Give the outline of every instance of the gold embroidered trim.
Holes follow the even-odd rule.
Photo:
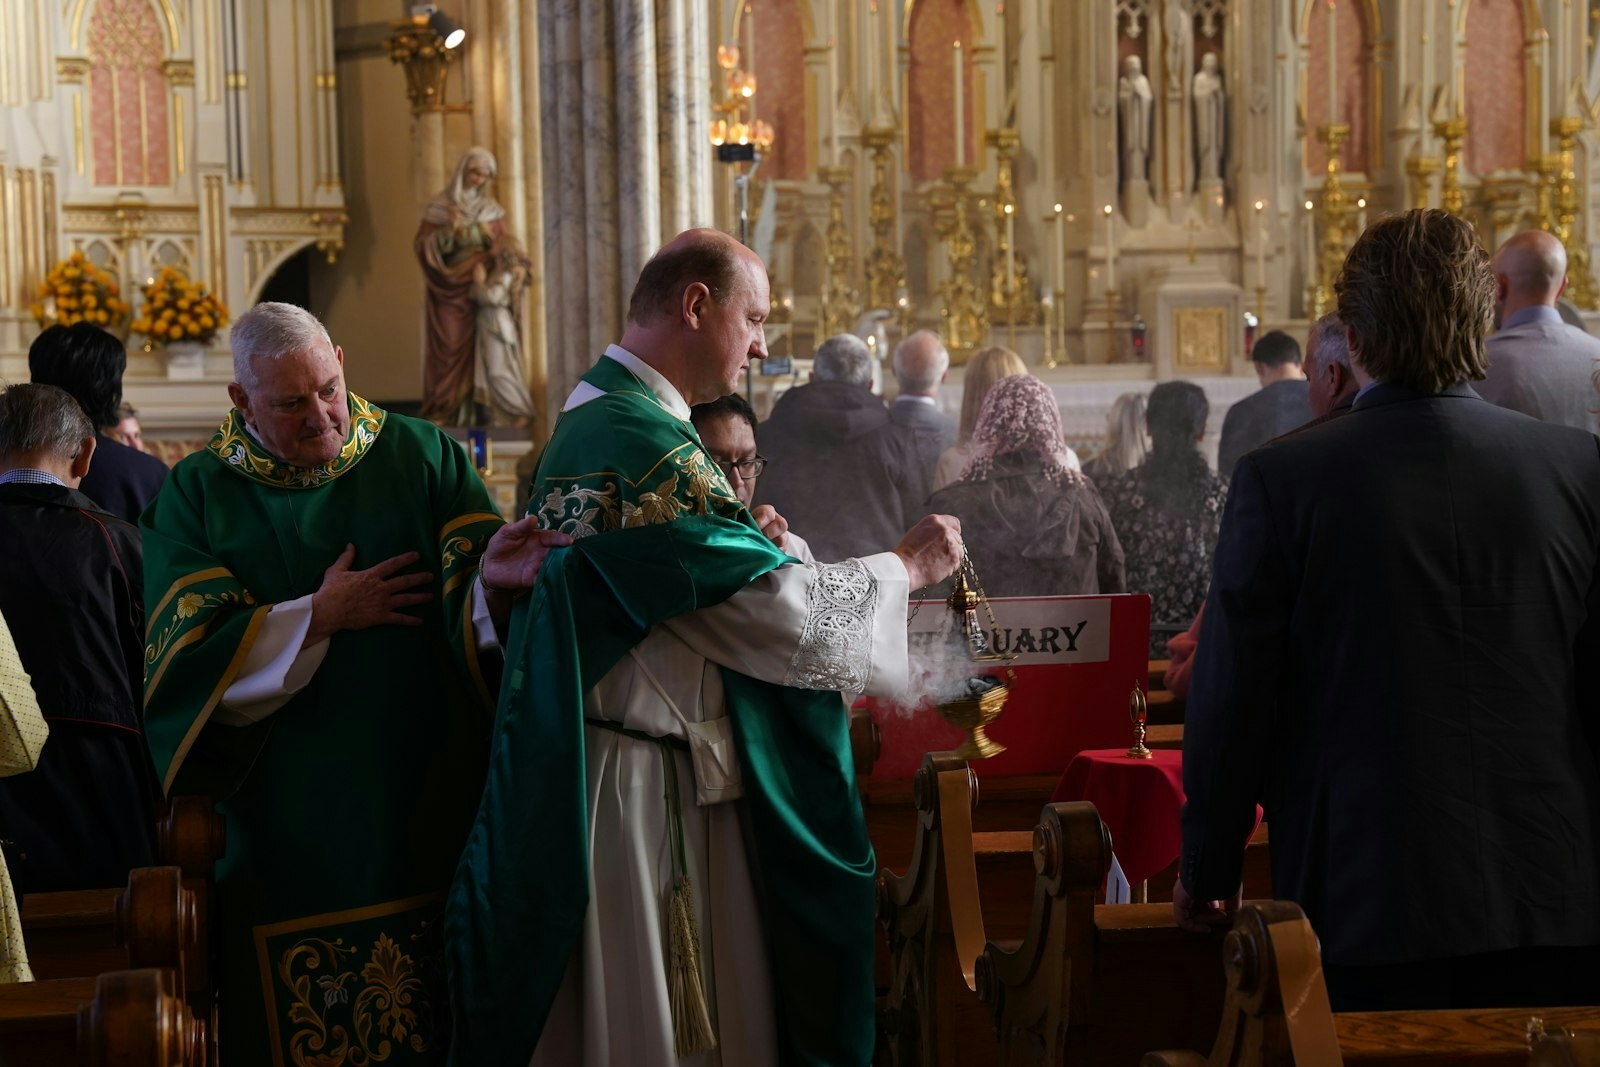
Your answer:
[[[543,480],[548,489],[534,513],[541,529],[555,529],[576,538],[619,529],[672,522],[681,515],[734,514],[743,506],[720,470],[695,442],[685,442],[658,460],[645,477],[635,482],[613,472],[598,472],[576,477],[552,476]],[[653,483],[652,487],[641,492],[638,487]],[[625,496],[621,486],[627,486],[630,492]]]
[[[230,469],[252,481],[272,487],[290,489],[309,489],[325,485],[352,469],[369,450],[377,438],[387,417],[386,412],[353,393],[348,393],[348,399],[351,418],[349,434],[339,454],[325,466],[310,468],[295,467],[282,462],[268,452],[246,431],[242,414],[236,409],[231,410],[206,448],[224,462]]]

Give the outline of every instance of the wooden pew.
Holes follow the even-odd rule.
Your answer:
[[[1193,1041],[1209,1040],[1219,1019],[1226,987],[1220,957],[1223,934],[1192,934],[1175,927],[1170,904],[1096,905],[1094,901],[1111,863],[1111,841],[1092,804],[1048,804],[1034,833],[1034,860],[1037,876],[1028,928],[1018,946],[989,941],[976,968],[977,993],[992,1013],[1001,1063],[1008,1065],[1134,1065],[1145,1050],[1181,1036]]]
[[[1332,1013],[1324,981],[1317,939],[1299,907],[1291,902],[1269,901],[1242,907],[1221,953],[1227,976],[1227,998],[1209,1058],[1192,1051],[1150,1053],[1143,1058],[1143,1067],[1287,1067],[1291,1065],[1360,1064],[1364,1067],[1420,1067],[1437,1064],[1502,1065],[1519,1067],[1529,1062],[1529,1023],[1537,1016],[1548,1030],[1572,1028],[1600,1031],[1600,1007]],[[1586,1035],[1581,1043],[1566,1042],[1568,1050],[1590,1055],[1595,1039]],[[1558,1055],[1560,1040],[1544,1056]],[[1189,1048],[1204,1047],[1207,1039],[1189,1043]],[[1586,1062],[1556,1059],[1541,1062]]]
[[[0,985],[0,1061],[10,1067],[170,1067],[199,1067],[206,1061],[203,1028],[189,1013],[171,971],[148,969],[107,972],[95,978],[79,978]]]
[[[1543,1036],[1536,1041],[1528,1062],[1530,1067],[1600,1067],[1600,1033],[1585,1032],[1581,1033]]]
[[[30,965],[37,980],[91,977],[107,971],[146,968],[171,969],[180,989],[187,989],[188,966],[202,943],[194,894],[182,886],[182,873],[178,867],[151,867],[130,871],[127,888],[29,894],[21,904],[21,919]]]
[[[973,832],[973,811],[977,801],[977,780],[965,762],[949,754],[929,754],[913,779],[917,819],[916,838],[905,876],[879,865],[879,919],[887,934],[890,971],[882,1028],[890,1063],[908,1067],[995,1064],[997,1051],[987,1016],[972,990],[972,966],[987,937],[1020,937],[1033,877],[1033,855],[1029,831]]]

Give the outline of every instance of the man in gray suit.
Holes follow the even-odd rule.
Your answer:
[[[1297,342],[1283,331],[1270,331],[1256,342],[1250,354],[1262,389],[1230,406],[1224,420],[1219,447],[1218,474],[1229,477],[1238,461],[1244,454],[1310,421],[1313,416],[1308,400],[1309,383],[1301,366],[1301,351]]]
[[[1550,233],[1533,229],[1513,236],[1493,256],[1492,267],[1495,278],[1495,319],[1498,329],[1487,341],[1488,375],[1474,389],[1492,403],[1550,422],[1600,433],[1600,398],[1595,377],[1600,368],[1600,340],[1564,322],[1554,305],[1566,286],[1567,256],[1560,242]]]
[[[939,456],[957,440],[957,423],[939,410],[937,398],[939,389],[947,378],[950,361],[949,354],[938,335],[928,330],[919,330],[903,340],[894,350],[893,367],[899,392],[890,408],[890,420],[917,455],[922,474],[919,486],[923,500],[931,492],[933,477]]]

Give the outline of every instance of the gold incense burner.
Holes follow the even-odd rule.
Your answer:
[[[954,753],[956,757],[968,760],[985,759],[1005,751],[1005,747],[986,736],[986,728],[1000,716],[1009,697],[1009,687],[1016,677],[1008,664],[1015,656],[996,654],[990,651],[988,635],[977,617],[979,607],[986,609],[991,627],[995,625],[994,615],[969,559],[965,555],[952,580],[952,591],[947,601],[950,611],[958,616],[962,645],[968,659],[976,663],[1007,663],[1004,678],[993,675],[974,675],[961,681],[954,692],[938,703],[938,710],[945,721],[967,732],[968,738]]]

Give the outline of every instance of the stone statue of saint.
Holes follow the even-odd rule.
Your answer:
[[[490,150],[473,146],[462,157],[449,183],[427,205],[413,244],[423,272],[427,291],[422,415],[442,424],[473,425],[477,420],[473,406],[477,324],[474,275],[479,265],[487,265],[508,237],[506,213],[486,188],[498,169]]]
[[[1164,41],[1165,77],[1166,93],[1168,97],[1181,98],[1193,68],[1193,19],[1188,5],[1182,0],[1165,0],[1162,26]]]
[[[1119,80],[1119,112],[1122,130],[1122,158],[1124,182],[1147,180],[1152,108],[1152,92],[1149,81],[1142,69],[1142,62],[1138,56],[1130,55],[1124,59],[1123,72]]]
[[[1192,93],[1195,122],[1195,140],[1198,177],[1201,182],[1220,181],[1222,176],[1222,163],[1226,149],[1226,102],[1223,79],[1216,53],[1207,51],[1201,59],[1201,68],[1194,76]]]
[[[480,261],[474,270],[473,298],[476,305],[474,398],[491,412],[491,422],[525,428],[531,424],[535,412],[527,384],[521,344],[521,311],[530,261],[508,236],[487,261]]]

